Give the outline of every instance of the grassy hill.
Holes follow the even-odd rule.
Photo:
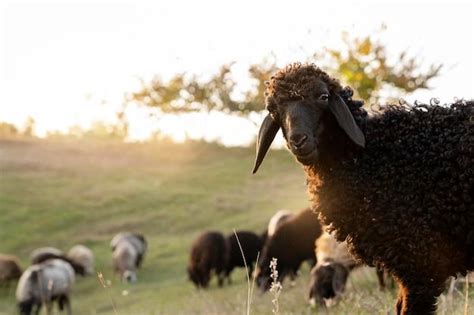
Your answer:
[[[208,229],[219,230],[227,234],[234,230],[244,229],[261,232],[274,212],[279,209],[299,209],[308,205],[303,172],[286,151],[272,151],[257,175],[250,175],[254,156],[253,149],[237,148],[224,148],[216,145],[199,143],[175,144],[165,142],[152,144],[128,144],[109,142],[58,142],[32,140],[28,141],[0,141],[0,252],[18,255],[26,268],[30,251],[41,246],[53,246],[66,250],[75,244],[81,243],[90,247],[96,255],[96,270],[102,272],[111,284],[103,288],[96,277],[78,278],[72,296],[74,314],[244,314],[246,309],[247,283],[242,269],[233,273],[233,285],[218,289],[214,280],[209,291],[197,291],[188,280],[185,271],[189,248],[193,238],[200,232]],[[396,292],[378,292],[374,272],[366,267],[353,273],[344,300],[330,310],[330,314],[385,314],[392,313]],[[139,231],[145,234],[149,242],[149,251],[135,285],[122,284],[111,272],[111,256],[109,242],[116,233],[125,230]],[[280,314],[308,314],[318,312],[308,307],[306,300],[309,269],[305,266],[294,287],[285,281],[280,300]],[[463,314],[464,306],[463,291],[456,291],[452,295],[441,298],[440,313],[451,314]],[[0,289],[0,314],[15,314],[14,286]],[[272,314],[271,296],[254,293],[251,314]]]

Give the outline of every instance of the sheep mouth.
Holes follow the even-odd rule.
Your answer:
[[[306,165],[314,164],[316,161],[318,156],[318,152],[317,149],[313,149],[313,150],[305,154],[295,154],[296,159],[302,164],[308,166]]]

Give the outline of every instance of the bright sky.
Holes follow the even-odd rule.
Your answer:
[[[113,119],[114,109],[120,105],[124,93],[137,87],[137,78],[149,79],[156,73],[165,78],[177,72],[187,71],[198,74],[214,73],[221,64],[236,60],[243,70],[248,63],[259,61],[273,51],[281,65],[306,58],[305,52],[312,52],[324,47],[339,47],[341,43],[341,31],[347,31],[354,36],[362,36],[375,32],[383,22],[388,28],[382,35],[382,40],[393,55],[407,48],[411,54],[421,56],[429,63],[442,63],[446,65],[440,78],[432,81],[433,90],[416,92],[405,99],[426,101],[435,96],[446,102],[456,97],[474,98],[474,9],[471,1],[457,2],[403,1],[383,2],[377,1],[354,4],[354,1],[215,1],[211,0],[189,1],[42,1],[0,1],[0,120],[22,125],[29,115],[37,121],[37,131],[42,135],[48,130],[64,130],[75,124],[86,126],[94,120]],[[134,110],[131,114],[131,138],[141,138],[158,127],[180,139],[186,134],[213,139],[217,138],[226,144],[242,144],[251,140],[257,128],[250,122],[238,118],[230,119],[218,114],[209,115],[197,114],[187,117],[167,117],[157,121],[149,118],[142,112]],[[106,105],[99,105],[105,99]]]

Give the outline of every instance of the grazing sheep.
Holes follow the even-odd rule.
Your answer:
[[[22,273],[22,270],[20,266],[18,258],[12,255],[8,255],[0,254],[0,286],[9,286],[10,283],[19,279]]]
[[[91,250],[85,246],[83,245],[75,245],[68,251],[67,256],[68,258],[77,264],[83,267],[86,275],[92,275],[94,272],[94,256]]]
[[[135,248],[131,243],[127,242],[119,242],[115,248],[113,252],[113,260],[114,272],[120,275],[121,280],[131,283],[135,283],[137,280],[136,271],[138,254]]]
[[[31,252],[30,256],[30,260],[31,264],[37,264],[41,262],[46,260],[51,257],[62,256],[65,254],[60,250],[54,247],[42,247],[36,249]]]
[[[211,277],[211,273],[213,270],[218,278],[218,285],[222,287],[225,276],[225,268],[228,257],[228,252],[226,240],[220,232],[209,231],[211,232],[204,232],[197,237],[192,244],[187,270],[189,278],[195,285],[198,289],[207,287]]]
[[[297,213],[278,227],[273,235],[268,239],[264,245],[256,273],[257,283],[262,291],[267,290],[270,286],[271,282],[270,273],[271,275],[270,264],[272,258],[277,258],[278,281],[282,282],[287,275],[294,276],[296,275],[302,263],[306,260],[310,260],[314,264],[315,259],[314,248],[315,239],[318,238],[322,231],[315,214],[308,208]]]
[[[146,253],[148,244],[144,236],[139,233],[122,232],[116,235],[115,235],[111,242],[112,251],[114,251],[116,246],[121,242],[125,240],[133,245],[137,252],[136,263],[137,268],[141,266],[145,253]]]
[[[235,267],[245,267],[244,260],[238,242],[240,242],[247,266],[249,277],[252,277],[253,268],[258,256],[262,249],[263,242],[260,236],[252,232],[246,231],[236,231],[236,236],[233,232],[226,238],[228,253],[228,258],[225,267],[225,276],[231,284],[231,279],[230,275]]]
[[[352,90],[348,87],[344,88],[335,80],[314,65],[292,64],[272,77],[266,91],[266,105],[270,113],[262,124],[257,142],[257,156],[254,172],[258,169],[277,131],[281,128],[288,147],[304,167],[315,210],[324,224],[330,226],[339,242],[346,240],[350,251],[368,265],[380,267],[390,272],[396,279],[400,288],[396,308],[397,314],[433,314],[436,310],[436,299],[444,289],[446,280],[451,276],[474,269],[474,208],[472,204],[474,175],[474,101],[458,101],[448,106],[429,105],[393,106],[370,117],[362,107],[363,102],[351,100]]]
[[[140,267],[147,249],[147,243],[144,237],[140,234],[124,232],[116,235],[111,242],[114,270],[114,271],[120,275],[121,279],[130,283],[135,283],[137,280],[136,269]]]
[[[360,264],[350,255],[346,242],[339,242],[330,234],[325,232],[315,241],[315,251],[317,263],[311,271],[309,298],[311,304],[325,305],[325,299],[332,299],[337,297],[344,291],[347,279],[351,271]]]
[[[60,259],[50,259],[42,263],[33,265],[27,268],[20,278],[16,291],[16,299],[18,304],[18,308],[21,315],[38,314],[43,303],[44,303],[47,309],[47,313],[51,314],[54,300],[58,300],[59,309],[63,310],[65,306],[68,314],[72,314],[69,296],[70,292],[75,280],[74,271],[70,264]],[[35,312],[32,311],[35,307]]]

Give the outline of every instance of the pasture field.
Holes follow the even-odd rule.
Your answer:
[[[243,270],[234,271],[232,284],[218,289],[215,279],[207,291],[197,291],[187,279],[186,268],[189,248],[193,238],[202,230],[218,230],[228,234],[240,229],[262,232],[272,214],[279,209],[301,209],[309,204],[304,181],[304,172],[284,149],[272,151],[257,175],[251,175],[254,157],[254,148],[225,148],[217,145],[194,142],[179,144],[164,142],[141,144],[126,144],[115,142],[69,142],[38,140],[0,141],[0,252],[17,255],[26,268],[30,251],[41,246],[54,246],[67,251],[74,244],[81,243],[91,248],[96,256],[96,270],[103,273],[109,285],[104,288],[96,277],[78,278],[72,294],[73,314],[246,314],[247,283]],[[352,274],[343,300],[325,312],[309,307],[306,300],[309,277],[309,267],[305,265],[295,285],[285,282],[279,301],[279,314],[314,314],[319,312],[330,314],[393,314],[396,292],[392,289],[382,293],[377,290],[375,272],[368,268],[361,268]],[[149,241],[149,250],[135,285],[122,284],[111,272],[111,254],[109,243],[115,233],[126,230],[143,232]],[[439,314],[465,314],[465,287],[461,287],[451,294],[442,296],[439,303]],[[269,294],[262,295],[256,290],[252,297],[251,314],[272,314],[273,305]],[[14,294],[15,286],[0,289],[0,314],[16,314]],[[474,289],[470,289],[468,312],[474,314]]]

